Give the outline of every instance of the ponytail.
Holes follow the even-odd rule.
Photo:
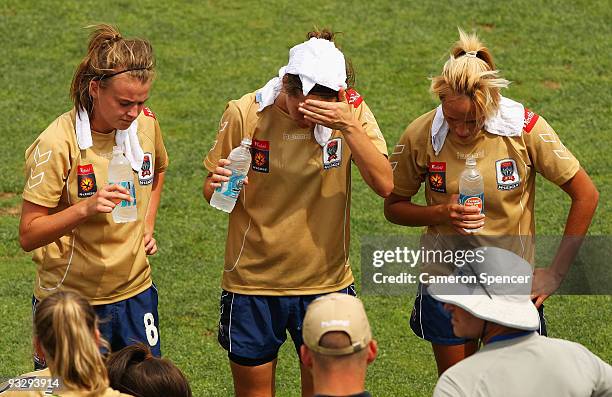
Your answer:
[[[148,347],[140,342],[126,347],[110,355],[107,361],[107,365],[111,388],[115,390],[137,397],[193,397],[188,381],[180,370],[168,359],[154,357]]]
[[[70,389],[90,392],[89,396],[99,396],[108,388],[109,383],[104,364],[95,335],[97,327],[97,322],[94,310],[84,298],[72,292],[58,292],[42,300],[37,306],[34,319],[34,332],[39,341],[52,374],[62,379],[66,387]]]
[[[441,75],[432,78],[431,91],[441,100],[450,95],[463,95],[469,97],[475,105],[477,119],[485,119],[495,115],[499,107],[499,103],[501,98],[500,89],[508,86],[510,82],[499,76],[499,72],[495,68],[493,57],[488,48],[484,46],[476,34],[468,34],[459,28],[459,39],[452,48],[450,58],[445,64]]]
[[[70,95],[76,109],[85,109],[90,116],[93,108],[93,102],[89,92],[90,81],[96,80],[100,81],[101,86],[105,86],[109,78],[119,74],[127,73],[141,82],[145,83],[153,79],[155,63],[152,46],[148,41],[141,39],[125,39],[115,27],[107,24],[102,24],[88,27],[94,29],[90,36],[87,53],[75,71],[70,91]]]

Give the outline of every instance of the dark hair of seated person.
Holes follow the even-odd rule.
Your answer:
[[[193,397],[188,381],[178,367],[170,360],[153,356],[149,348],[141,343],[128,346],[110,355],[106,362],[111,388],[137,397]]]

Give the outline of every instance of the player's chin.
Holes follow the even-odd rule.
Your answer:
[[[133,121],[121,120],[120,120],[117,122],[116,129],[120,130],[124,130],[128,129],[131,125]]]
[[[458,134],[455,134],[457,137],[463,140],[465,140],[469,138],[474,135],[472,133],[462,134],[456,133]]]

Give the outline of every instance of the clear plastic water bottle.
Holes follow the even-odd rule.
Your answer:
[[[229,180],[216,189],[210,201],[210,205],[225,212],[231,213],[234,207],[243,185],[243,181],[247,174],[251,164],[251,144],[252,142],[250,138],[244,138],[239,146],[233,149],[227,159],[232,163],[225,167],[233,172]]]
[[[459,186],[459,203],[467,207],[477,207],[480,209],[480,213],[484,212],[484,184],[482,175],[480,174],[476,165],[476,159],[469,156],[466,160],[466,166],[460,177]],[[477,229],[465,229],[463,230],[469,233],[476,233],[482,229],[482,227]]]
[[[125,188],[129,192],[132,197],[133,201],[123,200],[115,206],[112,212],[112,216],[115,223],[125,223],[137,220],[137,207],[134,180],[134,174],[131,165],[123,153],[122,147],[117,146],[113,146],[113,156],[109,164],[108,171],[108,178],[109,184],[116,184]]]

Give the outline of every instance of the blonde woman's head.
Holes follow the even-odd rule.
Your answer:
[[[94,310],[84,298],[74,292],[56,292],[37,304],[34,316],[34,334],[37,346],[41,349],[52,375],[61,378],[68,389],[86,391],[92,396],[100,395],[108,386],[108,378],[104,363],[98,347],[101,343],[97,325],[97,318]]]
[[[509,81],[501,77],[495,67],[492,55],[475,34],[468,34],[459,28],[459,39],[452,48],[449,59],[445,63],[441,74],[432,78],[431,92],[439,98],[442,103],[446,119],[450,125],[450,121],[465,122],[465,130],[469,132],[471,126],[477,130],[481,129],[485,120],[495,115],[498,111],[500,99],[500,89],[509,86]],[[449,120],[446,107],[451,111],[458,120]],[[451,124],[451,132],[454,130]]]

